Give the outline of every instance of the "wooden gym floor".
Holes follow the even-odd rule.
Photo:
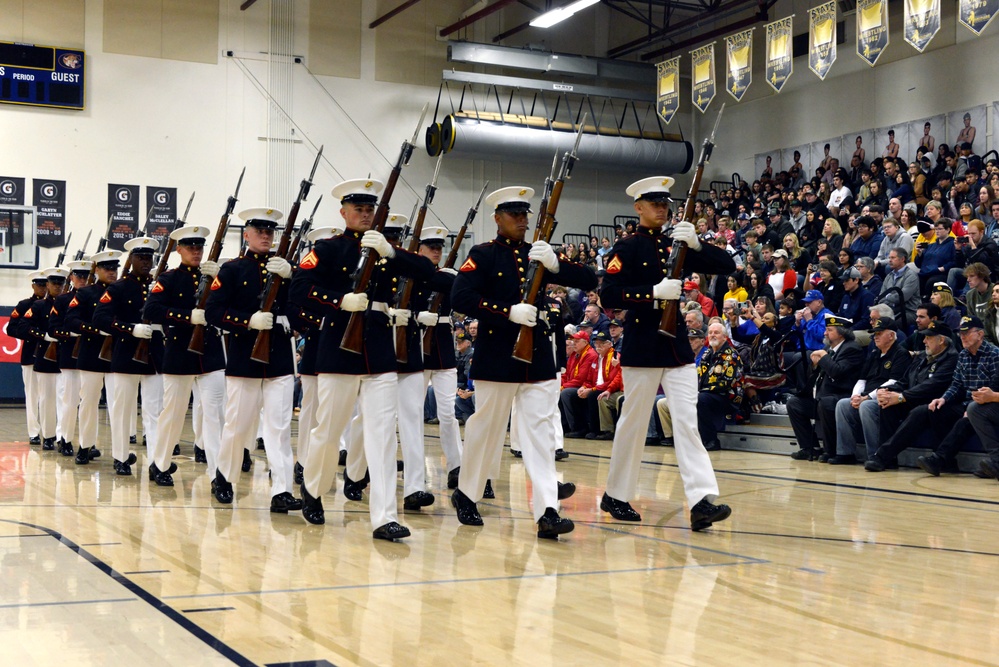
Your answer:
[[[204,466],[193,463],[188,424],[173,489],[158,488],[147,480],[142,449],[132,478],[115,477],[110,463],[106,421],[100,426],[105,455],[88,467],[27,445],[21,409],[0,409],[0,651],[3,665],[532,665],[993,665],[999,663],[999,633],[993,629],[999,609],[999,545],[995,529],[999,508],[999,484],[965,475],[933,478],[911,469],[877,474],[763,454],[727,451],[712,454],[722,492],[735,514],[706,533],[691,534],[673,449],[646,447],[642,473],[641,524],[612,523],[598,507],[607,471],[610,442],[568,440],[571,457],[557,468],[580,488],[562,507],[577,529],[559,542],[536,540],[524,465],[505,451],[496,500],[479,504],[487,524],[481,529],[460,526],[449,505],[436,427],[427,427],[428,484],[438,502],[422,513],[400,513],[415,535],[401,544],[371,540],[366,503],[345,502],[340,490],[326,497],[327,525],[310,527],[299,514],[271,515],[264,452],[254,452],[254,469],[242,478],[234,505],[221,509],[212,499]]]

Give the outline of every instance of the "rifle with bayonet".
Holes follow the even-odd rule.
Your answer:
[[[59,342],[51,340],[43,356],[46,361],[55,362],[58,360],[58,346]],[[74,261],[81,261],[85,254],[85,249],[93,230],[88,230],[88,234],[83,245],[74,255]],[[72,271],[64,283],[62,294],[66,294],[72,288]],[[69,245],[70,239],[73,233],[70,233],[63,251],[60,255],[57,265],[61,264]]]
[[[402,168],[408,164],[414,150],[416,140],[429,106],[429,102],[424,108],[417,126],[411,139],[403,142],[399,157],[392,170],[375,213],[371,229],[382,232],[388,216],[389,203],[401,173]],[[364,312],[352,312],[340,346],[343,350],[360,354],[363,348],[364,328]],[[352,277],[354,281],[353,293],[358,294],[367,292],[377,258],[377,254],[371,253],[368,248],[363,248],[359,264]]]
[[[288,216],[276,253],[277,257],[286,257],[290,246],[295,225],[302,202],[306,200],[323,152],[322,146],[315,159],[312,169],[308,178],[302,180],[300,190]],[[260,310],[264,312],[271,312],[278,295],[282,282],[281,278],[273,274],[269,274],[260,298]],[[270,344],[271,330],[259,330],[251,354],[251,359],[260,363],[269,363]]]
[[[206,260],[217,262],[221,254],[225,237],[228,232],[231,218],[238,196],[245,171],[245,166],[242,171],[233,194],[229,196],[226,208],[220,219],[213,242]],[[187,350],[198,355],[204,355],[204,339],[205,325],[194,325],[191,338]],[[196,295],[196,309],[204,309],[210,293],[211,278],[202,273]]]
[[[705,166],[709,161],[714,147],[714,140],[725,106],[724,102],[721,107],[715,124],[709,137],[705,138],[697,166],[685,204],[682,221],[692,222],[695,202],[698,193]],[[686,243],[677,241],[672,244],[671,251],[664,270],[665,277],[676,280],[683,276],[683,266],[688,248]],[[660,334],[675,338],[676,332],[679,300],[669,300],[664,302],[659,329]]]
[[[563,155],[558,174],[551,184],[550,196],[539,211],[539,219],[535,235],[535,241],[541,240],[549,243],[557,225],[556,214],[565,181],[571,178],[571,171],[577,159],[577,154],[587,114],[583,114],[573,149]],[[544,279],[545,269],[538,261],[531,261],[526,274],[522,303],[537,305]],[[531,363],[533,359],[534,328],[526,325],[521,325],[512,356],[522,362]],[[546,195],[549,186],[546,180]]]
[[[114,222],[114,214],[112,213],[109,217],[106,231],[104,236],[99,239],[97,248],[95,255],[103,252],[107,244]],[[90,270],[88,274],[85,286],[89,286],[94,282],[96,273],[97,263],[92,260]],[[71,355],[73,359],[78,359],[82,341],[82,336],[77,338]]]
[[[449,269],[453,268],[461,245],[469,227],[476,217],[478,209],[489,183],[486,181],[475,204],[470,207],[463,225],[458,231],[451,249],[442,267]],[[423,356],[431,355],[436,327],[428,327],[423,336]],[[439,313],[443,300],[444,295],[440,292],[432,292],[429,298],[427,311],[433,313]]]
[[[413,226],[411,239],[407,250],[413,254],[419,251],[420,239],[428,208],[432,202],[437,189],[437,182],[441,163],[444,153],[442,152],[438,157],[432,181],[426,187],[425,196]],[[408,326],[402,325],[394,328],[396,357],[397,362],[405,364],[408,360],[408,346],[407,342]],[[414,283],[411,278],[401,278],[398,288],[397,309],[408,309],[412,296]]]
[[[288,251],[284,258],[291,263],[297,264],[297,256],[299,252],[299,248],[302,247],[302,240],[306,238],[313,225],[314,216],[323,198],[322,194],[318,199],[310,215],[305,219],[295,235],[293,240],[289,247]],[[292,262],[293,258],[296,261]]]
[[[57,267],[61,266],[65,259],[68,248],[71,241],[72,236],[72,232],[70,232],[67,237],[66,242],[62,250],[57,257],[57,261],[55,265]]]

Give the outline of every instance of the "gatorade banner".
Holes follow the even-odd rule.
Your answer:
[[[857,0],[857,54],[869,65],[873,67],[889,43],[887,0]]]
[[[41,179],[33,179],[33,204],[37,209],[36,232],[37,246],[47,248],[65,246],[65,232],[66,182],[61,180]]]
[[[830,1],[809,10],[809,69],[815,73],[823,81],[837,57],[836,38],[836,22],[837,12],[835,0]]]
[[[657,65],[657,111],[666,123],[670,123],[679,106],[679,87],[680,83],[679,68],[680,57],[678,56]]]
[[[144,230],[147,235],[161,241],[175,229],[177,222],[176,188],[146,186],[147,218]],[[162,248],[166,245],[161,243]]]
[[[753,29],[751,28],[734,35],[725,38],[727,68],[726,89],[737,101],[741,100],[752,81],[752,43]]]
[[[4,250],[12,246],[24,244],[23,213],[19,211],[0,211],[0,241]],[[0,207],[5,205],[16,206],[25,206],[25,177],[8,177],[0,176]]]
[[[139,226],[139,208],[140,186],[136,185],[108,184],[108,214],[111,221],[109,238],[107,240],[107,249],[124,250],[124,243],[136,236]]]
[[[690,52],[692,59],[692,100],[695,107],[704,114],[716,94],[715,73],[714,42]]]
[[[779,93],[793,72],[792,41],[792,16],[766,24],[766,82]]]
[[[904,39],[918,51],[923,52],[940,28],[940,0],[904,0]]]

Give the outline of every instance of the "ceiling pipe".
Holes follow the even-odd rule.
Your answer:
[[[442,37],[445,37],[452,33],[476,22],[481,19],[494,13],[507,6],[517,2],[520,0],[498,0],[493,4],[469,16],[441,29],[438,34]]]
[[[369,25],[369,29],[373,29],[384,23],[412,6],[422,1],[420,0],[407,0],[407,1],[373,21]]]

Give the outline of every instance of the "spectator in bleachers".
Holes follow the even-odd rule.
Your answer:
[[[930,199],[927,195],[929,194],[927,190],[926,175],[916,162],[909,162],[909,182],[912,188],[912,196],[917,206],[925,206]],[[892,202],[888,202],[890,206]]]
[[[964,295],[968,315],[973,315],[982,319],[991,299],[991,292],[992,288],[990,283],[991,271],[987,266],[979,262],[975,262],[965,267],[964,274],[967,284],[967,290]]]
[[[589,344],[589,334],[581,330],[571,336],[572,352],[568,355],[565,371],[562,375],[560,401],[565,437],[574,438],[583,438],[587,432],[587,420],[586,403],[578,394],[578,388],[595,386],[597,353]]]
[[[991,299],[984,311],[984,317],[981,318],[985,326],[985,331],[986,339],[995,345],[999,345],[999,284],[991,286]]]
[[[878,250],[874,258],[875,271],[879,267],[887,267],[888,252],[895,247],[900,248],[905,251],[907,257],[911,256],[911,253],[914,246],[914,242],[911,236],[902,229],[899,221],[889,218],[884,221],[882,226],[883,232],[883,238]]]
[[[748,300],[748,294],[745,288],[739,284],[739,274],[732,274],[727,277],[726,282],[728,289],[724,296],[724,301],[733,300],[740,302]]]
[[[701,292],[701,286],[697,281],[691,280],[687,280],[684,284],[684,291],[686,299],[691,302],[695,302],[699,304],[703,313],[706,318],[712,317],[718,315],[717,308],[712,300]]]
[[[968,225],[967,234],[954,239],[956,246],[954,266],[947,274],[947,283],[956,292],[964,288],[964,268],[972,264],[979,263],[988,267],[990,273],[994,274],[999,267],[999,247],[994,240],[985,234],[985,224],[980,220],[972,220]]]
[[[825,320],[827,316],[834,316],[833,312],[825,307],[822,292],[813,289],[808,291],[803,300],[805,307],[795,313],[795,327],[802,332],[806,350],[821,350],[824,344],[823,339],[826,328]]]
[[[870,194],[864,199],[857,202],[857,206],[861,206],[876,204],[886,208],[888,203],[888,198],[885,192],[885,184],[879,179],[873,177],[869,184]]]
[[[889,305],[900,315],[904,313],[905,317],[906,327],[910,327],[914,321],[917,307],[921,301],[919,278],[915,269],[909,266],[906,252],[898,247],[889,251],[888,264],[878,301]]]
[[[977,204],[974,209],[975,217],[983,222],[986,228],[995,223],[996,217],[992,214],[993,204],[996,203],[995,193],[991,185],[983,184],[978,187],[978,197]]]
[[[854,266],[860,272],[861,282],[861,287],[874,295],[875,299],[880,295],[882,284],[882,280],[880,276],[876,275],[874,260],[869,257],[862,257],[855,260]]]
[[[930,289],[930,302],[940,308],[940,314],[939,319],[949,326],[953,330],[958,329],[963,313],[958,308],[953,296],[952,288],[945,282],[935,282]]]
[[[797,286],[797,274],[790,264],[787,251],[782,248],[773,252],[772,257],[772,267],[767,277],[767,282],[775,294],[782,294],[786,289],[790,289]]]
[[[913,241],[913,246],[916,238],[919,234],[917,223],[917,216],[915,212],[908,208],[902,210],[898,218],[896,218],[897,224],[901,227],[902,231],[908,234]]]
[[[743,318],[741,302],[734,299],[729,299],[723,302],[723,324],[726,335],[733,341],[741,345],[750,345],[760,331],[751,318]],[[751,307],[746,310],[756,310]],[[709,339],[710,337],[710,325],[709,327]]]
[[[832,181],[832,189],[829,200],[827,204],[831,214],[835,216],[839,216],[841,206],[848,200],[853,203],[853,195],[847,184],[849,178],[845,170],[840,169],[835,172]]]
[[[866,330],[868,326],[867,318],[871,307],[875,301],[875,295],[861,287],[861,273],[855,266],[844,270],[841,276],[844,293],[835,315],[854,321],[852,328],[856,330]]]
[[[753,301],[761,297],[765,297],[774,300],[775,296],[774,292],[767,281],[766,275],[762,273],[762,270],[757,267],[746,267],[748,272],[752,268],[752,272],[747,274],[746,288],[748,295],[748,300]]]
[[[455,402],[455,415],[459,424],[464,425],[465,421],[475,412],[474,389],[469,375],[473,354],[471,338],[463,330],[457,330],[454,335],[456,348],[457,388]]]
[[[840,249],[838,256],[838,262],[837,262],[840,273],[847,269],[853,268],[854,262],[854,253],[848,248],[845,247]]]
[[[798,236],[794,233],[789,233],[783,237],[783,249],[787,254],[790,265],[797,275],[803,275],[807,272],[811,257],[808,251],[799,244]]]
[[[593,333],[602,332],[609,336],[609,326],[610,320],[603,312],[598,303],[592,302],[586,305],[582,321],[590,325]]]
[[[950,220],[941,217],[936,220],[933,227],[935,236],[933,243],[921,243],[916,245],[916,253],[913,261],[919,269],[920,293],[925,294],[929,292],[929,285],[939,280],[946,280],[949,271],[956,264],[956,255],[954,239],[950,236],[952,226]]]
[[[595,332],[591,338],[591,343],[596,351],[596,376],[592,387],[582,387],[578,389],[578,397],[586,402],[588,419],[586,439],[613,440],[614,424],[612,408],[617,405],[617,399],[623,394],[623,384],[620,366],[610,337],[602,332]]]
[[[914,355],[923,349],[923,335],[933,321],[939,321],[941,312],[938,306],[929,302],[919,304],[916,310],[916,314],[914,320],[915,327],[913,332],[903,341],[903,345]],[[953,342],[959,346],[959,340],[955,338]]]
[[[608,329],[612,346],[616,353],[620,353],[623,340],[623,319],[614,318],[610,320]]]
[[[842,283],[838,276],[839,270],[836,264],[829,260],[824,260],[819,263],[818,273],[820,280],[813,288],[822,293],[825,306],[833,313],[839,308],[844,292]]]
[[[901,201],[897,197],[889,198],[886,218],[898,220],[903,208]],[[870,207],[868,204],[868,211]]]
[[[839,222],[834,218],[829,218],[825,220],[822,229],[822,238],[825,240],[826,252],[837,253],[843,245],[843,241],[844,237]]]
[[[876,221],[870,215],[858,217],[855,224],[856,230],[856,234],[851,236],[850,250],[854,253],[855,257],[867,256],[868,257],[877,257],[884,236],[879,229]],[[847,240],[844,237],[844,246]]]
[[[698,395],[697,406],[698,428],[705,448],[710,452],[721,448],[717,435],[724,427],[726,419],[737,413],[742,408],[743,390],[743,363],[740,356],[729,342],[724,324],[714,323],[708,326],[707,336],[708,344],[697,363],[698,377]]]

